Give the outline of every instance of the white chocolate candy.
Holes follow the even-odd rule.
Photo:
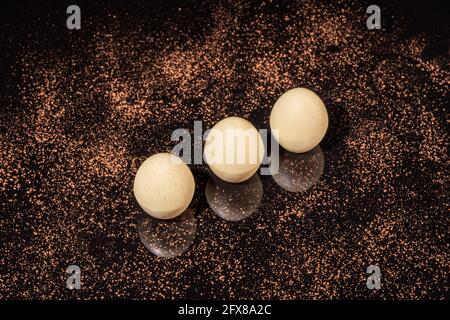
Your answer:
[[[258,169],[262,161],[264,154],[264,146],[261,136],[256,128],[248,121],[239,117],[229,117],[218,122],[210,131],[205,141],[204,156],[206,162],[215,175],[221,179],[228,182],[236,183],[244,181],[250,178]]]
[[[281,96],[276,102],[271,112],[270,119],[270,127],[275,138],[282,147],[287,150],[296,153],[302,153],[311,150],[318,145],[325,135],[328,127],[328,114],[325,106],[320,97],[310,90],[305,88],[296,88],[288,91]]]
[[[183,213],[188,207],[193,197],[195,188],[195,181],[190,169],[179,157],[168,153],[159,153],[150,157],[143,162],[136,173],[133,190],[137,201],[144,211],[155,218],[162,219],[171,219]]]

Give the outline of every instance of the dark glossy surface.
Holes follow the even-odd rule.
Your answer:
[[[382,30],[366,30],[366,5],[313,1],[274,1],[222,1],[133,1],[120,4],[80,2],[83,20],[80,32],[65,29],[66,4],[43,5],[28,1],[0,10],[1,77],[0,82],[0,299],[134,298],[139,299],[206,298],[310,299],[319,298],[445,298],[449,288],[448,229],[448,45],[450,20],[443,10],[427,2],[378,2],[382,9]],[[203,166],[192,166],[197,186],[190,213],[179,221],[162,223],[143,216],[133,197],[132,182],[139,164],[153,153],[171,150],[175,142],[170,141],[171,131],[179,127],[193,129],[193,120],[202,120],[205,130],[226,116],[241,116],[253,122],[257,128],[267,128],[271,106],[282,93],[295,86],[310,87],[324,100],[330,114],[330,128],[320,147],[308,155],[290,155],[283,152],[279,177],[262,176],[237,191],[212,180]],[[73,263],[81,267],[82,290],[66,290],[66,268]],[[382,290],[366,289],[367,266],[378,264],[382,273]]]

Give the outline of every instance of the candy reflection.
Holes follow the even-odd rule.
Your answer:
[[[197,228],[197,226],[193,211],[189,208],[183,213],[174,219],[168,220],[160,220],[153,218],[146,214],[143,214],[138,224],[138,234],[145,247],[156,256],[168,258],[178,256],[185,252],[192,243],[194,239]]]
[[[307,190],[317,183],[323,173],[324,167],[324,155],[319,145],[315,147],[315,148],[308,152],[300,154],[297,154],[286,151],[280,152],[279,164],[279,168],[278,172],[273,174],[273,178],[277,184],[287,191],[294,192],[302,192]]]
[[[219,179],[216,177],[211,177],[208,182],[205,191],[208,204],[217,215],[226,220],[233,221],[238,221],[246,218],[252,214],[258,207],[261,201],[263,191],[263,187],[259,176],[256,174],[249,179],[240,183],[229,183]]]

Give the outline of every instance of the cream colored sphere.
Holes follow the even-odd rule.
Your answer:
[[[270,125],[272,133],[280,145],[287,150],[296,153],[303,153],[311,150],[318,145],[325,135],[328,127],[328,115],[326,107],[318,95],[306,88],[296,88],[288,91],[281,96],[276,102],[271,112],[270,119]]]
[[[150,157],[143,162],[136,173],[133,189],[135,197],[138,203],[145,212],[154,217],[160,219],[171,219],[176,217],[185,211],[188,207],[193,197],[195,189],[195,182],[191,171],[181,158],[168,153],[159,153]]]
[[[264,153],[264,147],[263,142],[258,130],[248,121],[239,117],[228,117],[218,122],[210,131],[205,141],[204,154],[205,161],[216,176],[225,181],[233,183],[238,183],[247,180],[256,173],[263,159]]]

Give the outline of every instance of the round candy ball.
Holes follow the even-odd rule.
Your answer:
[[[247,180],[256,173],[264,157],[264,146],[261,136],[256,128],[248,121],[239,117],[228,117],[218,122],[210,131],[205,141],[204,156],[205,160],[209,167],[216,176],[225,181],[233,183],[238,183]]]
[[[136,173],[133,190],[136,199],[138,203],[145,212],[154,217],[160,219],[171,219],[183,213],[188,207],[193,197],[195,188],[195,182],[191,171],[181,158],[169,153],[159,153],[150,157],[143,162]]]
[[[325,135],[328,127],[328,114],[325,106],[319,96],[309,89],[303,88],[294,88],[283,94],[276,102],[271,112],[270,119],[270,127],[275,138],[282,147],[287,150],[296,153],[302,153],[311,150],[318,145]]]

